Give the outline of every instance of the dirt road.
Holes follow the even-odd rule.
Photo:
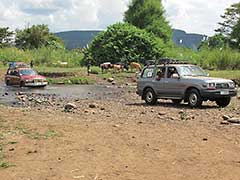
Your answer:
[[[206,103],[202,109],[191,109],[184,105],[175,106],[168,101],[162,101],[156,106],[146,106],[140,98],[135,95],[134,90],[127,87],[123,87],[120,94],[114,98],[100,99],[70,100],[76,105],[76,109],[71,112],[64,112],[64,101],[58,104],[58,100],[47,104],[28,104],[20,108],[1,106],[0,111],[0,180],[69,180],[73,179],[94,180],[183,180],[192,180],[213,179],[224,180],[228,179],[239,180],[240,176],[240,126],[233,124],[220,124],[223,120],[222,115],[240,118],[240,100],[235,98],[230,106],[223,109],[219,108],[212,103]]]

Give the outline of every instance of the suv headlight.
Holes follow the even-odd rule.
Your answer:
[[[230,82],[229,85],[230,88],[235,88],[236,86],[234,82]]]
[[[207,84],[203,84],[203,87],[208,89],[209,90],[215,90],[216,88],[216,83],[205,83]]]

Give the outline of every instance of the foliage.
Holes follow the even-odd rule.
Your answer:
[[[213,36],[208,38],[206,41],[202,42],[200,46],[199,45],[199,49],[208,48],[213,49],[217,48],[215,49],[222,49],[226,47],[226,43],[227,41],[226,37],[225,37],[221,34],[217,34]]]
[[[66,77],[62,78],[47,78],[48,83],[51,84],[61,84],[70,85],[75,84],[80,85],[93,84],[94,82],[93,80],[87,77]]]
[[[15,34],[11,31],[10,31],[8,27],[4,28],[0,28],[0,48],[6,47],[10,46],[12,38],[12,36]]]
[[[145,29],[149,32],[153,33],[158,37],[162,39],[166,42],[170,41],[172,36],[172,31],[170,26],[166,19],[165,20],[164,14],[165,12],[161,2],[161,0],[133,0],[131,4],[130,3],[129,8],[125,13],[124,21],[133,25],[141,29]]]
[[[228,41],[227,42],[231,48],[240,49],[240,36],[239,38],[240,30],[240,2],[238,3],[233,4],[228,8],[226,9],[224,15],[221,16],[223,20],[224,21],[219,23],[220,27],[220,28],[215,31],[218,32],[226,37]]]
[[[24,29],[25,30],[16,30],[16,38],[15,42],[17,47],[23,49],[37,49],[43,47],[61,48],[63,49],[64,48],[64,44],[62,40],[61,40],[52,33],[51,34],[47,25],[33,25],[32,27]]]
[[[49,47],[42,47],[42,48],[30,50],[25,50],[14,48],[6,48],[0,49],[0,61],[1,61],[5,64],[7,64],[7,62],[16,61],[22,61],[28,63],[32,60],[33,60],[35,65],[48,66],[54,66],[58,67],[61,66],[60,62],[67,62],[67,65],[63,66],[65,67],[69,67],[78,66],[83,63],[82,62],[83,57],[83,53],[79,52],[72,51],[68,51],[64,49],[53,49]]]
[[[231,34],[230,37],[232,41],[231,40],[231,45],[236,48],[239,49],[240,49],[240,19],[239,19],[237,24],[235,25]]]
[[[238,3],[233,4],[228,8],[226,9],[224,15],[221,15],[223,22],[219,22],[220,28],[215,31],[218,32],[228,37],[231,33],[234,27],[237,23],[239,21],[240,15],[240,2]]]
[[[105,62],[109,62],[113,63],[120,62],[130,62],[135,61],[145,63],[145,60],[148,60],[161,57],[164,53],[163,49],[164,45],[161,39],[155,37],[152,33],[149,33],[144,30],[139,29],[132,25],[125,23],[118,23],[108,27],[108,29],[104,32],[102,32],[93,40],[88,49],[88,54],[90,54],[92,59],[92,65],[98,65]]]

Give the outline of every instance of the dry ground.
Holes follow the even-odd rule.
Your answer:
[[[2,162],[7,162],[3,167],[10,166],[0,169],[0,180],[69,180],[73,179],[90,180],[198,180],[205,179],[230,180],[240,180],[240,126],[234,125],[221,125],[222,115],[227,115],[240,118],[240,100],[234,99],[229,107],[222,109],[218,108],[212,103],[205,104],[204,109],[190,109],[185,105],[175,106],[166,100],[153,107],[145,106],[141,100],[133,93],[127,92],[124,96],[114,100],[82,100],[76,103],[78,108],[72,113],[65,113],[60,109],[54,110],[49,107],[41,110],[34,108],[13,108],[0,106],[0,138]],[[91,103],[96,103],[97,108],[88,108]]]

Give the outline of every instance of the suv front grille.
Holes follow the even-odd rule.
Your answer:
[[[229,84],[227,83],[217,83],[216,86],[217,89],[228,89],[229,88]]]

